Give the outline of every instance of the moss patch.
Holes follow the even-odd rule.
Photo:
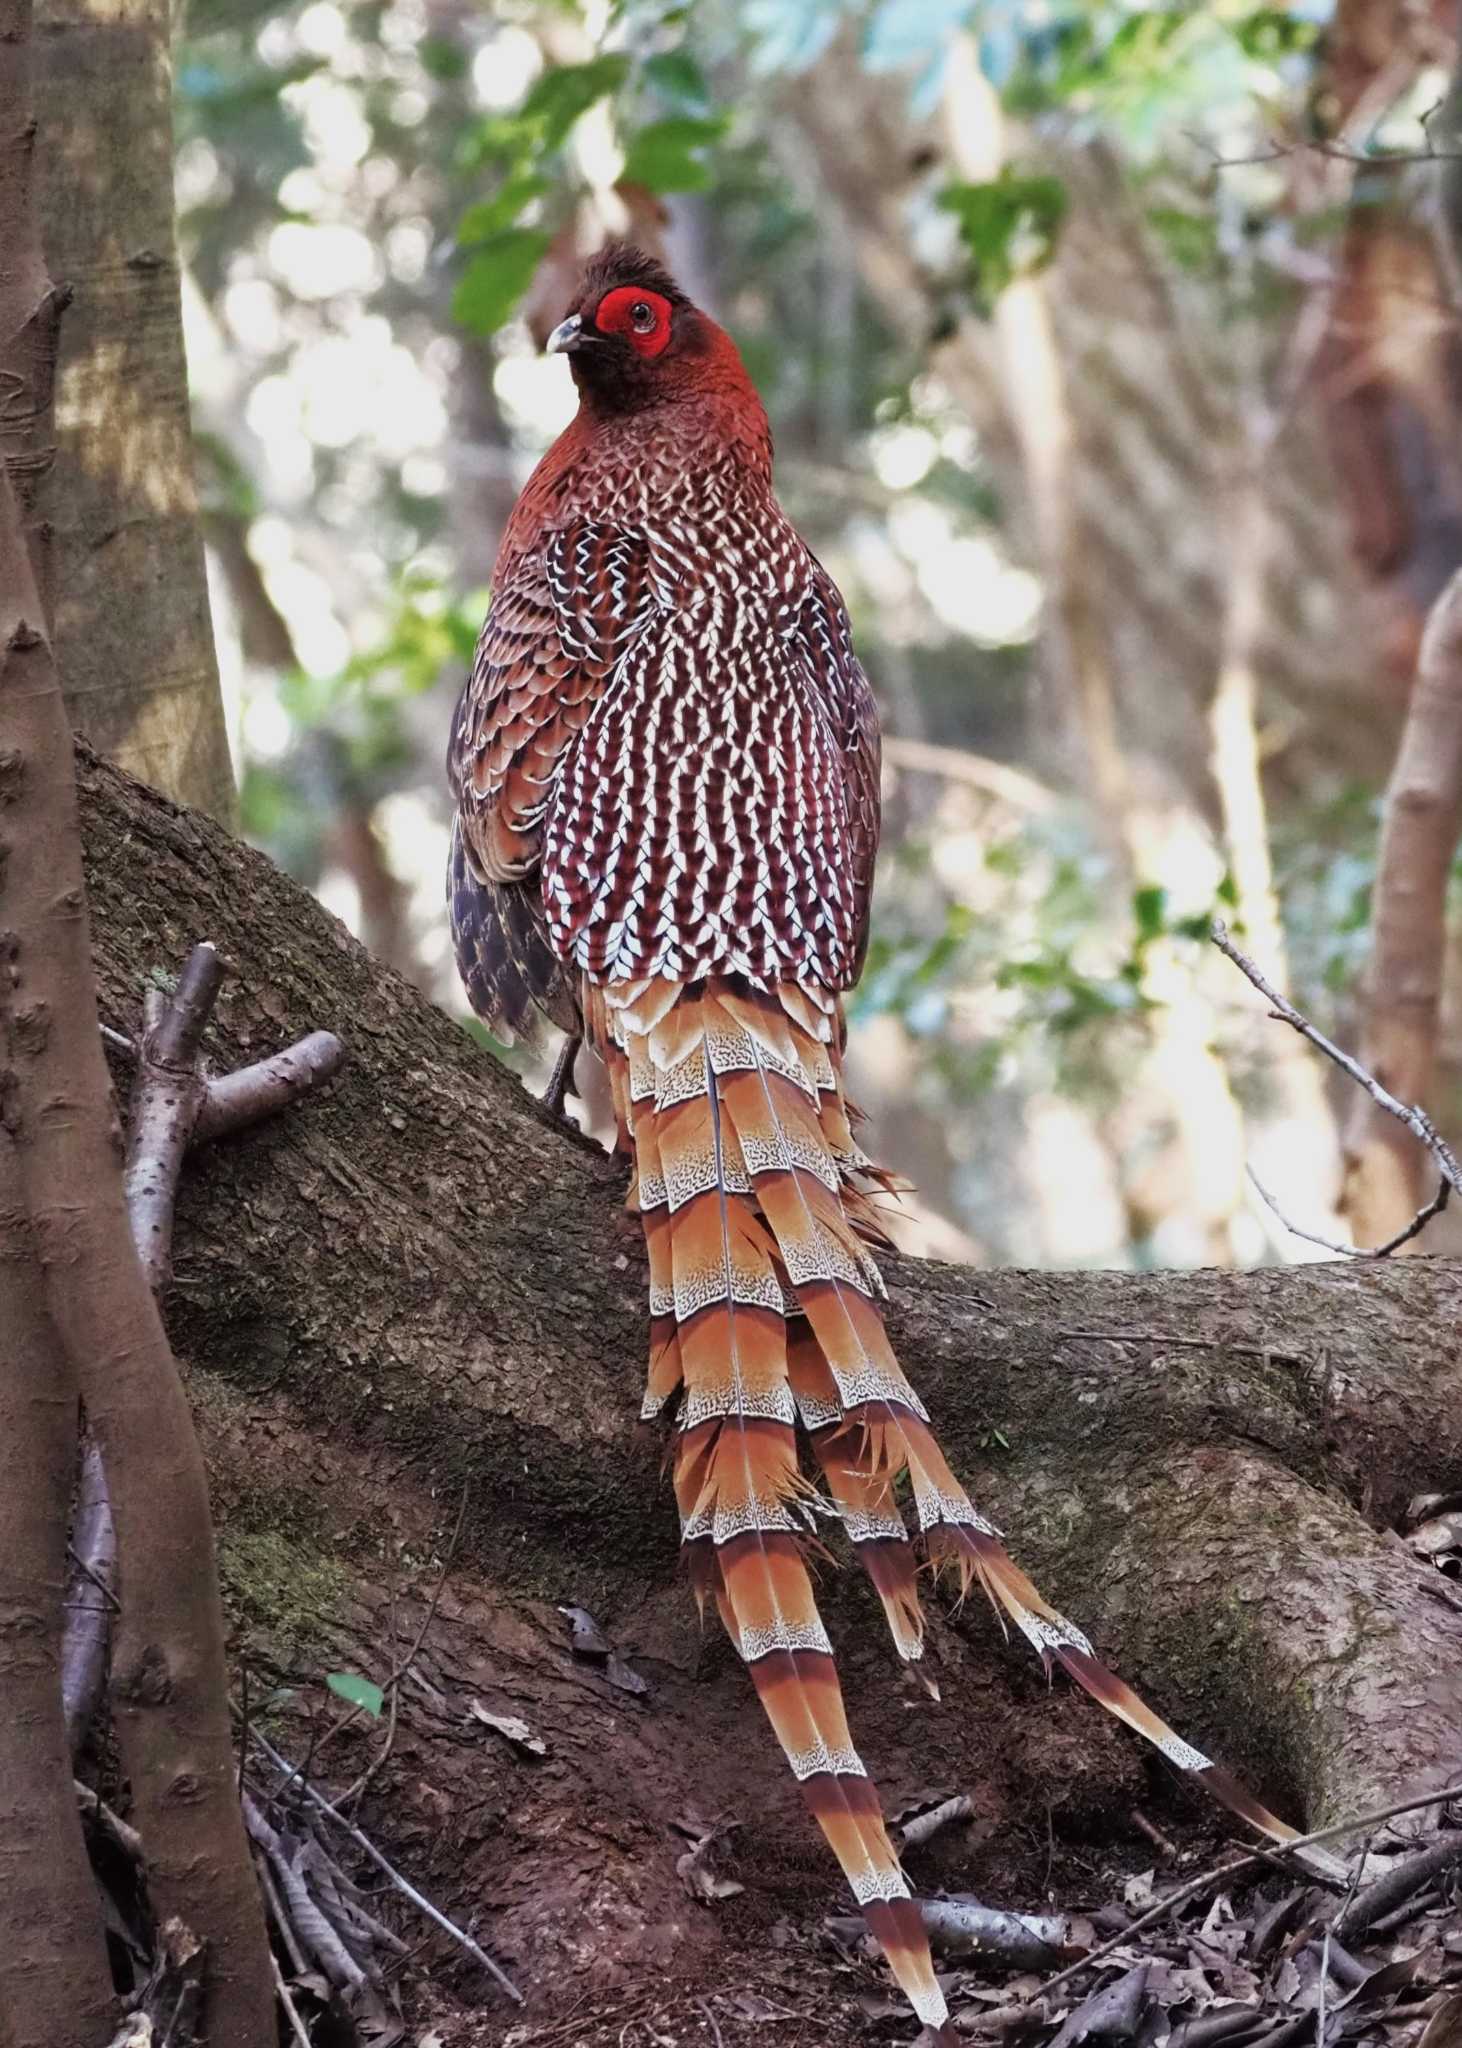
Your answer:
[[[277,1529],[228,1525],[219,1531],[219,1567],[224,1602],[231,1626],[246,1633],[279,1664],[299,1663],[305,1653],[323,1647],[350,1583],[342,1566],[321,1550]]]

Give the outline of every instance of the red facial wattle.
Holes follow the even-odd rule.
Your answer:
[[[671,338],[671,304],[657,292],[627,285],[611,290],[601,301],[593,317],[594,325],[600,334],[622,335],[642,358],[652,359],[662,352]]]

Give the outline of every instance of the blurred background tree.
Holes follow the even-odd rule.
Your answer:
[[[1245,1179],[1250,1162],[1295,1219],[1331,1234],[1395,1228],[1416,1176],[1406,1159],[1376,1195],[1360,1130],[1342,1176],[1341,1102],[1202,937],[1216,909],[1316,1021],[1345,1038],[1363,1031],[1380,817],[1428,612],[1462,557],[1462,341],[1439,223],[1454,15],[1428,0],[1141,7],[1096,0],[633,0],[577,6],[566,0],[195,0],[175,59],[184,301],[220,657],[246,829],[406,974],[461,1011],[440,901],[447,814],[440,755],[513,495],[574,404],[567,369],[537,353],[586,253],[608,232],[655,244],[740,343],[772,413],[783,500],[844,588],[887,730],[886,847],[868,973],[853,1006],[855,1084],[885,1154],[917,1183],[908,1241],[939,1252],[1037,1264],[1249,1263],[1305,1255]],[[1429,1095],[1444,1124],[1462,1098],[1456,947],[1442,945],[1449,839],[1430,961]]]

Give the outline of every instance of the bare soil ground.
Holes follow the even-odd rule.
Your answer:
[[[838,1947],[821,1928],[851,1905],[719,1627],[701,1629],[687,1585],[657,1585],[636,1609],[602,1619],[622,1666],[575,1654],[568,1618],[541,1600],[504,1600],[500,1580],[443,1557],[457,1505],[351,1473],[334,1439],[316,1439],[267,1400],[243,1412],[204,1396],[230,1595],[254,1701],[265,1702],[262,1725],[332,1798],[375,1765],[357,1811],[361,1826],[413,1882],[488,1949],[526,1996],[518,2012],[478,1967],[387,1889],[371,1907],[416,1950],[398,1977],[408,2041],[437,2036],[441,2048],[664,2048],[704,2042],[711,2048],[839,2048],[913,2034],[880,1964]],[[960,1792],[974,1812],[906,1857],[911,1881],[922,1891],[972,1892],[990,1906],[1089,1912],[1120,1898],[1126,1880],[1165,1861],[1133,1816],[1138,1812],[1175,1842],[1185,1868],[1222,1845],[1226,1832],[1202,1799],[1063,1680],[1051,1685],[978,1600],[932,1625],[942,1697],[936,1704],[899,1669],[872,1598],[852,1572],[834,1572],[822,1587],[855,1729],[891,1816]],[[265,1573],[291,1574],[290,1558],[252,1540],[263,1460],[313,1472],[324,1519],[307,1546],[313,1557],[327,1538],[364,1568],[348,1580],[300,1574],[285,1614]],[[441,1580],[435,1608],[401,1685],[395,1725],[363,1718],[327,1739],[342,1704],[323,1682],[331,1670],[384,1679],[414,1644]],[[742,1891],[705,1903],[676,1871],[694,1826],[727,1822],[709,1868]],[[540,1753],[481,1719],[478,1710],[523,1724]]]

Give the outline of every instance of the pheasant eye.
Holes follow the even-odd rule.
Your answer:
[[[643,286],[626,285],[614,288],[600,301],[595,318],[600,334],[621,336],[639,357],[649,360],[659,356],[670,343],[672,333],[671,304],[661,295]]]

